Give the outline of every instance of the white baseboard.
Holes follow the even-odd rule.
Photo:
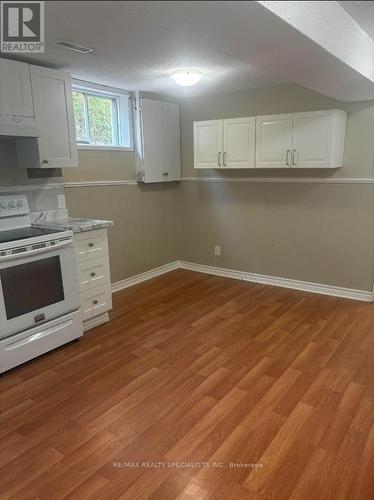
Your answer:
[[[246,281],[298,290],[338,297],[369,302],[374,302],[374,296],[373,292],[340,287],[285,278],[264,275],[229,269],[193,263],[179,260],[170,263],[140,274],[112,284],[112,293],[116,292],[177,269],[183,269]]]
[[[109,321],[109,316],[108,312],[105,312],[93,318],[88,319],[83,322],[83,329],[85,332],[100,325]]]
[[[117,292],[124,289],[158,276],[177,269],[180,268],[179,261],[175,261],[170,263],[156,268],[137,275],[131,277],[117,282],[112,284],[112,293]]]
[[[211,266],[196,264],[184,261],[179,261],[179,267],[183,269],[226,277],[263,284],[316,293],[326,295],[363,301],[369,302],[373,302],[373,293],[369,291],[359,290],[334,286],[291,279],[258,274]]]

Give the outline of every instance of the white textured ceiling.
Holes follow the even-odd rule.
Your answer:
[[[149,1],[143,2],[123,1],[74,1],[67,2],[53,1],[46,2],[46,54],[30,57],[29,60],[70,70],[74,77],[127,89],[163,93],[180,97],[209,93],[218,93],[293,82],[342,100],[361,100],[374,98],[374,84],[332,55],[322,47],[257,2],[251,1],[223,1],[215,2],[199,1]],[[204,73],[204,78],[198,85],[188,88],[181,88],[167,76],[174,70],[183,67],[197,68]],[[66,40],[94,48],[96,52],[86,55],[71,52],[54,44],[59,40]]]

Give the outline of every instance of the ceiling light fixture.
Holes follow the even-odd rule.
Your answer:
[[[85,54],[89,53],[94,52],[94,49],[76,44],[70,42],[62,41],[57,41],[56,44],[64,47],[70,50]]]
[[[175,82],[182,86],[191,86],[196,84],[200,81],[203,76],[201,72],[196,70],[188,69],[181,69],[172,73],[170,76]]]

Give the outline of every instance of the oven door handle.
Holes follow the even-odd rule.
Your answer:
[[[10,255],[0,256],[0,262],[18,259],[50,252],[66,247],[72,245],[73,241],[74,240],[70,239],[54,245],[42,248],[13,254]]]

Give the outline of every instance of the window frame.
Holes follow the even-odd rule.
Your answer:
[[[107,151],[134,151],[133,122],[132,101],[133,93],[129,91],[94,83],[76,79],[72,79],[72,91],[82,92],[91,95],[115,99],[116,105],[118,127],[117,128],[119,146],[110,145],[81,144],[76,141],[77,149],[80,150]],[[129,146],[123,146],[128,140]]]

